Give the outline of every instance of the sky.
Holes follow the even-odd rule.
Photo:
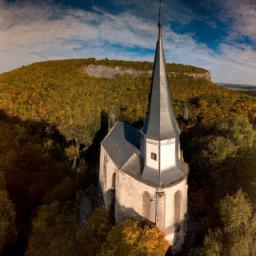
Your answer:
[[[21,66],[36,62],[56,59],[83,58],[91,57],[100,58],[153,61],[157,34],[158,0],[47,0],[0,0],[0,72],[5,72]],[[256,85],[256,0],[163,0],[163,36],[165,52],[167,62],[187,64],[205,68],[209,70],[215,82]]]

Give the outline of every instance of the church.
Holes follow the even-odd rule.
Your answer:
[[[114,211],[115,219],[117,223],[127,218],[137,218],[147,220],[157,226],[165,235],[165,239],[171,244],[182,245],[185,235],[185,224],[187,209],[187,193],[188,189],[187,180],[189,170],[188,165],[184,162],[180,142],[180,136],[181,132],[176,119],[170,94],[170,89],[166,67],[162,38],[162,31],[161,16],[159,13],[158,30],[158,38],[156,47],[154,64],[147,113],[146,118],[142,129],[137,129],[126,123],[120,122],[115,123],[101,143],[99,176],[100,186],[103,195],[105,207],[110,210]]]

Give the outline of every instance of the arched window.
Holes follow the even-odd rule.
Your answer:
[[[104,175],[106,175],[107,167],[107,154],[104,154],[103,161],[103,167]]]
[[[116,173],[113,173],[111,182],[110,197],[110,210],[111,216],[114,216],[115,212],[116,202]]]
[[[175,223],[178,224],[181,222],[182,218],[182,195],[181,191],[177,191],[175,194]]]
[[[146,191],[144,191],[142,195],[142,203],[143,211],[142,213],[143,217],[148,219],[149,221],[154,222],[155,222],[155,201],[150,194]]]
[[[114,189],[116,188],[116,173],[114,173],[112,177],[112,179],[111,188]]]
[[[144,191],[142,195],[142,199],[143,215],[144,217],[149,219],[150,217],[150,204],[151,198],[150,194],[146,191]]]

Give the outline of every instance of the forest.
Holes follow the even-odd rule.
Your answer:
[[[110,80],[90,77],[85,72],[86,65],[99,64],[113,67],[117,66],[137,70],[148,70],[152,68],[153,63],[86,59],[73,60],[51,61],[33,64],[0,75],[0,255],[53,256],[67,256],[86,255],[90,256],[125,255],[129,256],[144,255],[171,255],[171,249],[160,231],[149,223],[128,219],[119,224],[115,224],[112,217],[102,206],[98,193],[98,167],[100,142],[107,133],[107,117],[114,114],[115,118],[141,128],[145,117],[151,78],[147,73],[136,76],[126,74]],[[208,72],[204,69],[177,64],[167,64],[175,113],[182,131],[181,142],[185,160],[190,165],[188,201],[187,234],[183,250],[175,255],[190,256],[243,256],[256,255],[256,104],[255,97],[220,87],[208,80],[190,77],[186,74]],[[83,220],[83,225],[78,224],[79,208],[77,201],[78,191],[94,191],[95,197],[92,213]],[[185,108],[189,119],[184,119]]]

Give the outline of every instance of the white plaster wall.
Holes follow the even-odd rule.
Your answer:
[[[101,146],[100,159],[100,172],[99,176],[100,186],[103,194],[104,202],[106,208],[109,208],[111,204],[111,196],[110,191],[112,188],[112,178],[114,174],[115,172],[116,174],[117,169],[116,165],[114,163],[108,155],[103,146]],[[104,155],[108,156],[107,157],[106,168],[106,170],[104,170]]]
[[[165,239],[171,244],[175,243],[173,249],[176,250],[180,250],[185,238],[186,232],[184,224],[187,212],[187,193],[188,189],[187,180],[185,179],[180,183],[171,188],[169,188],[165,189],[166,196],[165,209]],[[179,223],[176,223],[175,218],[175,192],[180,191],[182,196],[181,209],[181,219]],[[178,224],[182,224],[181,228],[178,233],[175,233],[175,226]]]
[[[180,191],[182,195],[181,216],[183,221],[187,210],[187,192],[188,188],[186,179],[175,185],[167,188],[156,188],[148,185],[117,169],[111,158],[107,155],[106,171],[104,171],[104,155],[107,154],[103,146],[101,147],[100,158],[100,170],[99,177],[101,189],[102,189],[105,207],[109,208],[111,204],[112,177],[116,172],[116,202],[115,213],[117,222],[121,221],[124,216],[135,217],[138,215],[146,218],[155,223],[158,228],[165,232],[165,236],[166,240],[172,243],[174,238],[175,222],[175,192]],[[146,190],[152,199],[150,203],[150,213],[145,213],[143,206],[143,194]],[[157,199],[156,192],[164,194],[161,197]]]
[[[118,171],[117,174],[116,200],[119,204],[120,208],[131,209],[144,218],[142,195],[146,190],[151,196],[151,197],[156,199],[156,192],[164,192],[164,202],[159,200],[157,204],[158,209],[156,209],[158,216],[162,216],[163,218],[158,219],[156,224],[161,230],[165,231],[170,230],[170,228],[176,225],[175,220],[175,193],[180,190],[182,194],[182,207],[181,211],[182,219],[183,221],[187,210],[187,181],[186,179],[179,183],[171,187],[159,189],[150,186],[139,181],[125,173]],[[153,217],[150,221],[154,222],[155,220]]]
[[[178,159],[181,160],[182,160],[181,151],[180,147],[180,143],[178,141]]]
[[[155,199],[155,194],[156,190],[155,188],[145,184],[135,179],[129,175],[121,171],[117,171],[117,176],[116,200],[118,203],[118,207],[116,207],[117,211],[116,212],[116,218],[117,222],[122,220],[122,216],[125,211],[132,214],[133,212],[136,213],[141,216],[144,217],[143,204],[143,199],[142,197],[144,192],[147,191],[153,199],[154,197]],[[150,221],[155,222],[155,216],[150,215],[152,216],[151,217]]]
[[[146,166],[147,166],[154,169],[158,169],[160,165],[160,170],[166,170],[175,166],[176,164],[176,141],[174,137],[173,139],[162,141],[159,143],[158,141],[146,140],[145,143],[145,160]],[[155,153],[157,155],[157,159],[156,161],[151,158],[151,153]]]
[[[146,140],[146,145],[145,149],[146,153],[146,166],[150,167],[154,169],[158,169],[159,167],[159,157],[160,159],[159,150],[159,143],[154,141],[148,140]],[[157,160],[155,160],[151,159],[151,153],[155,153],[157,156]]]
[[[156,200],[156,226],[165,233],[165,238],[171,245],[174,241],[175,235],[175,229],[177,224],[175,218],[175,192],[180,191],[182,196],[181,207],[181,217],[180,222],[183,222],[185,220],[185,216],[187,212],[187,190],[188,188],[186,179],[173,186],[166,188],[156,188],[155,193],[157,193]],[[185,235],[183,231],[183,236]],[[182,241],[183,237],[180,241]]]
[[[103,194],[104,194],[105,188],[105,183],[106,185],[105,179],[106,179],[105,175],[106,176],[104,172],[104,154],[106,153],[103,147],[101,145],[100,154],[100,163],[99,178],[100,186]]]
[[[165,194],[163,190],[161,189],[157,189],[156,198],[156,225],[161,231],[165,232]]]
[[[166,196],[165,199],[165,213],[166,211],[165,218],[165,227],[167,228],[176,224],[175,221],[175,193],[178,191],[180,191],[182,195],[182,205],[181,216],[183,216],[183,220],[185,215],[187,211],[187,181],[186,179],[172,187],[166,188],[164,190]]]
[[[114,163],[111,158],[108,157],[107,166],[107,175],[106,184],[107,190],[114,188],[112,186],[113,176],[117,169],[116,165]]]
[[[162,171],[166,170],[175,166],[176,162],[176,155],[175,150],[176,152],[175,138],[172,139],[167,141],[162,141],[160,145],[160,170]]]

